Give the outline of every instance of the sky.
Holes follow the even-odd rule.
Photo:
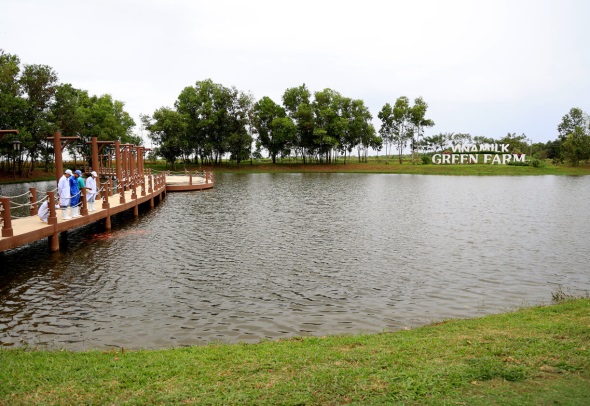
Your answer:
[[[95,95],[109,94],[123,103],[137,125],[135,132],[148,139],[140,124],[140,114],[152,115],[159,107],[172,107],[182,89],[206,79],[253,94],[256,101],[267,95],[279,104],[286,89],[304,84],[313,92],[330,88],[349,98],[362,99],[371,111],[376,129],[381,126],[377,115],[385,103],[394,104],[397,97],[422,98],[429,105],[426,116],[436,123],[425,135],[454,132],[500,138],[509,133],[524,134],[535,143],[557,139],[557,126],[573,106],[590,113],[590,0],[363,0],[301,0],[295,1],[239,0],[0,0],[0,49],[19,56],[22,64],[50,65],[58,75],[60,83],[66,83]]]

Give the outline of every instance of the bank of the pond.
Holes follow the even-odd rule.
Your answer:
[[[23,176],[21,177],[6,173],[0,173],[0,185],[5,184],[20,183],[24,183],[42,181],[51,180],[55,180],[55,172],[46,172],[41,170],[37,170],[28,176]]]
[[[575,167],[563,165],[554,165],[547,160],[542,167],[509,165],[473,164],[441,165],[416,163],[412,164],[409,159],[400,164],[397,160],[372,157],[366,162],[359,162],[354,159],[346,162],[342,160],[330,164],[308,163],[304,164],[299,160],[283,160],[273,164],[270,160],[252,161],[244,161],[239,164],[232,162],[224,162],[220,165],[210,166],[201,166],[190,163],[185,165],[179,163],[173,168],[163,162],[146,162],[144,167],[159,171],[190,171],[206,169],[216,172],[239,173],[385,173],[464,176],[514,176],[537,175],[566,175],[575,176],[590,175],[590,165],[583,165]],[[37,170],[30,176],[21,178],[8,173],[0,174],[0,184],[30,182],[48,180],[52,180],[56,177],[54,173]],[[64,167],[74,167],[66,163]]]
[[[391,161],[381,161],[377,160],[365,163],[351,162],[352,163],[320,164],[312,163],[308,164],[283,162],[275,164],[269,163],[242,163],[238,165],[229,163],[213,168],[217,172],[250,173],[383,173],[406,174],[435,175],[478,176],[506,176],[545,175],[590,175],[590,166],[583,166],[573,167],[548,164],[543,167],[508,165],[475,164],[471,165],[453,165],[415,164],[407,163],[401,164]]]
[[[273,164],[270,160],[252,161],[244,161],[239,164],[228,162],[209,168],[216,172],[235,173],[387,173],[410,174],[439,175],[474,176],[514,176],[537,175],[590,175],[590,165],[580,166],[575,167],[562,165],[554,165],[548,161],[540,167],[512,165],[493,165],[489,164],[441,165],[416,163],[412,164],[410,160],[405,160],[402,165],[396,160],[391,160],[373,157],[366,162],[359,162],[355,160],[350,160],[345,163],[342,159],[336,163],[327,164],[311,163],[304,163],[294,160],[283,160]],[[145,164],[157,171],[172,170],[170,166],[162,162]],[[194,164],[178,165],[174,168],[179,171],[201,169]]]
[[[65,351],[40,351],[32,349],[0,349],[0,404],[331,404],[390,404],[396,402],[432,404],[588,404],[590,395],[590,299],[577,299],[550,306],[529,308],[508,313],[467,320],[453,320],[407,331],[369,335],[296,338],[284,341],[269,341],[258,344],[217,345],[152,351],[127,351],[120,349],[74,353]]]

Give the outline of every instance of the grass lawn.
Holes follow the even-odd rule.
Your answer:
[[[285,404],[294,405],[383,404],[550,405],[590,405],[590,299],[576,299],[549,306],[527,308],[508,313],[467,320],[451,320],[413,330],[367,335],[295,338],[281,341],[267,341],[257,344],[218,345],[174,349],[131,351],[124,350],[77,352],[25,349],[0,349],[0,405],[35,404]]]

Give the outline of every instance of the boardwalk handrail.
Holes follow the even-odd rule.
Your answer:
[[[140,204],[149,203],[149,207],[153,209],[155,201],[162,202],[169,191],[202,190],[212,188],[214,183],[206,184],[198,182],[188,189],[186,177],[183,185],[168,184],[166,172],[153,174],[148,170],[145,174],[135,173],[127,178],[115,180],[111,178],[104,182],[98,181],[97,202],[102,198],[102,203],[97,210],[88,210],[88,203],[85,197],[87,189],[83,188],[75,194],[82,196],[79,215],[71,219],[63,218],[58,220],[59,206],[56,210],[56,203],[59,198],[56,194],[57,189],[48,190],[37,193],[36,188],[29,188],[29,192],[23,193],[17,196],[1,196],[0,201],[0,221],[2,232],[0,240],[0,252],[42,239],[47,237],[51,251],[59,251],[59,233],[104,219],[105,229],[111,229],[111,217],[123,211],[132,209],[135,216],[139,215],[138,209]],[[48,216],[43,215],[43,221],[39,221],[32,218],[39,213],[37,207],[46,201],[48,205]],[[22,215],[25,207],[29,207],[29,215],[23,217],[15,216],[15,211]],[[29,202],[24,202],[24,197],[28,197]],[[113,196],[113,189],[118,193]],[[192,179],[192,173],[188,176]]]
[[[42,191],[37,192],[37,188],[31,187],[28,191],[22,194],[13,196],[0,196],[3,199],[2,210],[9,211],[11,219],[17,219],[37,215],[38,206],[48,199],[48,195],[56,193],[57,189]],[[29,214],[27,216],[15,215],[14,211],[28,206],[29,210]],[[17,200],[25,196],[29,197],[27,202],[20,202]],[[38,199],[36,199],[39,195],[44,196]]]

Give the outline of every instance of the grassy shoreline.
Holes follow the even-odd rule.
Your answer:
[[[540,168],[529,166],[495,165],[478,164],[474,165],[442,165],[402,164],[390,162],[382,162],[376,161],[365,163],[312,164],[288,163],[273,164],[268,163],[228,165],[213,168],[217,172],[250,173],[380,173],[403,174],[436,175],[467,176],[519,176],[560,175],[577,176],[590,175],[590,166],[571,167],[550,165]]]
[[[554,165],[547,161],[543,167],[504,165],[479,164],[461,165],[436,165],[432,164],[424,165],[420,163],[412,164],[408,158],[401,164],[395,159],[389,159],[372,157],[366,162],[361,163],[353,159],[344,163],[342,159],[336,163],[327,164],[311,163],[304,164],[300,161],[290,160],[281,161],[274,164],[269,160],[263,160],[251,163],[247,161],[237,164],[233,162],[225,162],[219,166],[203,166],[192,164],[177,164],[175,170],[163,162],[146,162],[144,167],[159,171],[167,170],[181,172],[185,170],[200,170],[205,169],[220,173],[377,173],[463,176],[538,176],[545,175],[568,176],[581,176],[590,175],[590,165],[574,166]],[[5,174],[0,177],[0,184],[32,182],[46,180],[53,180],[55,176],[54,172],[44,172],[38,169],[30,178],[14,178],[12,174]],[[74,168],[73,164],[67,162],[64,167]]]
[[[340,404],[554,404],[583,405],[590,401],[590,299],[567,300],[556,305],[527,308],[507,313],[466,320],[451,320],[407,331],[366,335],[297,338],[253,344],[218,345],[160,350],[125,351],[121,350],[80,352],[9,349],[0,349],[0,404]]]
[[[381,173],[404,174],[440,175],[465,176],[508,176],[551,175],[579,176],[590,175],[590,165],[571,167],[573,166],[555,165],[546,161],[542,167],[507,165],[475,164],[440,165],[430,164],[425,165],[421,163],[412,164],[409,159],[404,159],[401,165],[397,159],[389,159],[372,157],[366,162],[358,162],[355,158],[344,163],[342,159],[335,163],[328,164],[312,163],[305,164],[298,160],[282,160],[274,164],[268,159],[253,162],[245,161],[238,164],[234,162],[224,162],[222,166],[206,167],[216,172],[229,173]],[[150,167],[158,171],[171,170],[170,166],[166,166],[162,161],[157,163],[146,163],[146,167]],[[176,171],[200,169],[202,167],[192,164],[177,164]]]

